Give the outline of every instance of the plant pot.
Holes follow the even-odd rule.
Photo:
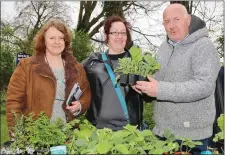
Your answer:
[[[125,85],[129,84],[128,83],[128,74],[124,74],[120,75],[120,76],[118,80],[119,83]]]
[[[13,142],[14,141],[7,141],[5,142],[4,142],[3,146],[6,148],[10,146]]]
[[[136,84],[137,81],[146,81],[146,78],[140,75],[133,74],[129,74],[128,80],[128,84],[132,86]]]
[[[51,154],[58,154],[62,155],[66,154],[66,146],[65,145],[62,145],[58,146],[50,147],[50,150]]]
[[[45,153],[49,154],[50,152],[49,148],[42,149],[38,148],[37,150],[36,148],[33,154],[47,154]]]

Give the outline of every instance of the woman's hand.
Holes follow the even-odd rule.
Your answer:
[[[76,116],[77,115],[81,112],[81,105],[80,101],[73,101],[71,106],[68,106],[67,104],[66,109],[68,110],[74,115]]]

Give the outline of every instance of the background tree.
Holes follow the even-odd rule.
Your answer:
[[[82,31],[76,31],[75,29],[74,34],[72,42],[73,55],[76,56],[77,60],[80,62],[82,62],[93,50],[93,46],[91,45],[91,41],[87,33],[86,33]]]
[[[218,43],[217,49],[220,56],[222,59],[224,56],[224,42],[225,44],[224,39],[224,35],[220,35],[217,39]],[[224,30],[221,31],[224,33]]]

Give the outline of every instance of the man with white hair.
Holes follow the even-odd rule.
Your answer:
[[[180,136],[200,141],[204,144],[192,150],[194,154],[202,151],[206,151],[209,144],[209,139],[212,135],[213,129],[213,124],[215,117],[215,98],[214,100],[215,83],[220,67],[219,57],[213,44],[208,37],[208,31],[205,25],[205,22],[193,15],[189,15],[185,7],[180,4],[172,4],[167,7],[163,13],[163,24],[169,38],[161,45],[157,54],[157,61],[161,64],[161,68],[154,76],[154,78],[148,77],[149,81],[138,81],[134,88],[140,93],[144,93],[152,97],[156,97],[157,101],[154,106],[154,114],[155,126],[153,130],[156,135],[163,137],[164,129],[168,129],[177,136]]]

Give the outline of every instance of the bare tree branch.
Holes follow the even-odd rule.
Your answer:
[[[89,36],[90,38],[99,31],[99,29],[103,26],[104,22],[105,21],[102,21],[96,26],[95,27],[90,33],[89,31]]]

